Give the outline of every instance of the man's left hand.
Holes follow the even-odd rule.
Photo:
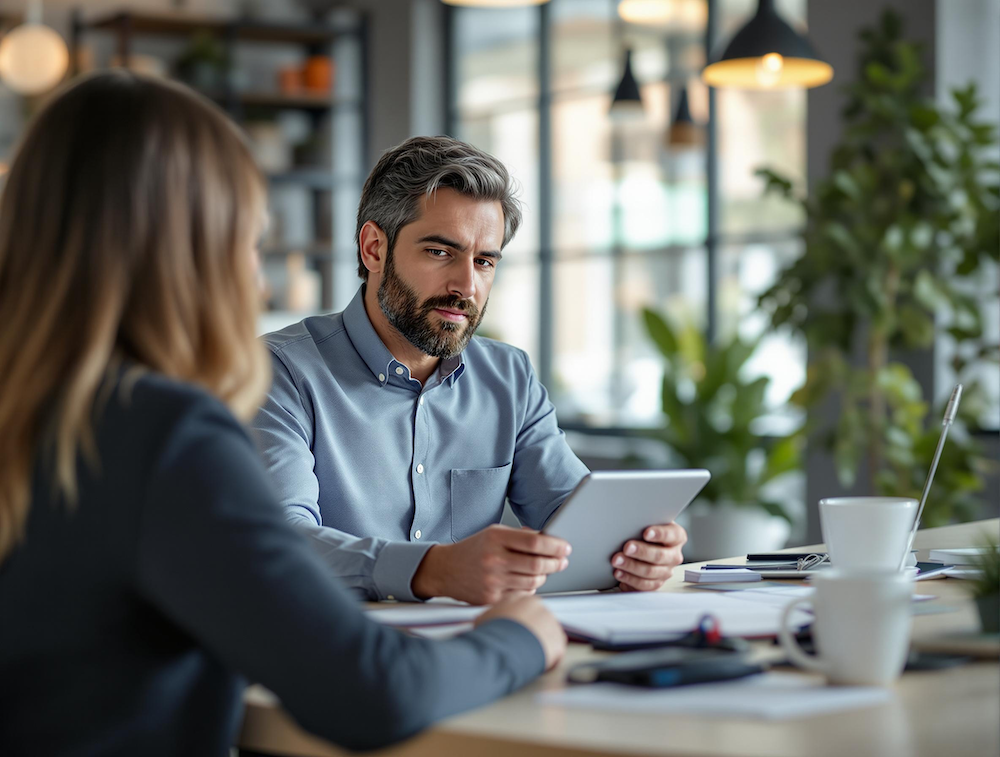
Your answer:
[[[687,535],[684,529],[676,524],[671,524],[648,526],[643,534],[643,541],[631,540],[625,543],[621,551],[612,556],[612,564],[615,576],[622,591],[654,591],[659,589],[671,575],[673,568],[683,563],[682,546],[687,540]]]

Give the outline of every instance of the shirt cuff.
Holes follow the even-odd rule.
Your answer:
[[[391,541],[381,549],[375,562],[372,578],[379,599],[393,599],[414,602],[422,601],[412,593],[411,583],[416,570],[427,552],[435,544],[431,543],[414,544],[409,542]]]

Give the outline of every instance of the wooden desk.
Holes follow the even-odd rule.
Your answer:
[[[675,757],[836,757],[844,755],[981,757],[1000,755],[1000,664],[993,660],[941,671],[905,674],[894,688],[896,697],[892,703],[868,709],[776,722],[725,717],[604,713],[597,711],[536,705],[535,696],[539,691],[563,687],[567,666],[597,655],[587,646],[573,644],[563,664],[524,689],[489,706],[451,718],[415,738],[377,754],[407,757],[454,755],[540,757],[593,757],[597,755],[669,755]],[[268,692],[256,686],[247,692],[247,710],[239,747],[258,752],[299,757],[326,757],[346,753],[307,734],[295,725]],[[977,618],[964,581],[946,579],[920,582],[919,592],[938,596],[937,602],[955,607],[955,612],[914,617],[913,639],[978,627]],[[981,530],[1000,537],[1000,518],[981,522],[920,531],[914,544],[918,550],[972,545]],[[680,569],[663,590],[685,590]],[[761,643],[761,654],[771,652]],[[819,544],[804,549],[823,549]]]

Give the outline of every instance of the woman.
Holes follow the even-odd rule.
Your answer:
[[[66,90],[36,117],[9,172],[0,209],[0,649],[0,754],[223,755],[232,743],[241,713],[242,676],[269,686],[307,729],[350,748],[375,747],[406,737],[439,718],[489,701],[522,685],[558,660],[566,642],[553,618],[532,598],[491,609],[473,632],[443,643],[411,638],[369,622],[286,523],[239,421],[254,412],[269,379],[254,330],[257,297],[254,243],[264,216],[263,182],[235,129],[217,109],[179,86],[118,72],[93,76]]]

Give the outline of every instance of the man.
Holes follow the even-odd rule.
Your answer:
[[[412,600],[444,595],[476,604],[491,604],[509,595],[536,591],[550,573],[565,569],[572,548],[565,541],[537,533],[588,471],[566,444],[545,390],[537,380],[524,351],[473,335],[483,316],[502,251],[518,229],[521,216],[508,173],[499,161],[474,147],[446,137],[411,139],[384,154],[365,183],[358,211],[357,238],[361,289],[343,313],[312,317],[265,338],[273,356],[274,384],[254,424],[261,450],[291,521],[304,530],[336,574],[370,598]],[[650,526],[642,541],[630,541],[611,560],[623,590],[658,589],[681,560],[684,529],[670,524]],[[498,526],[506,497],[525,529]]]

